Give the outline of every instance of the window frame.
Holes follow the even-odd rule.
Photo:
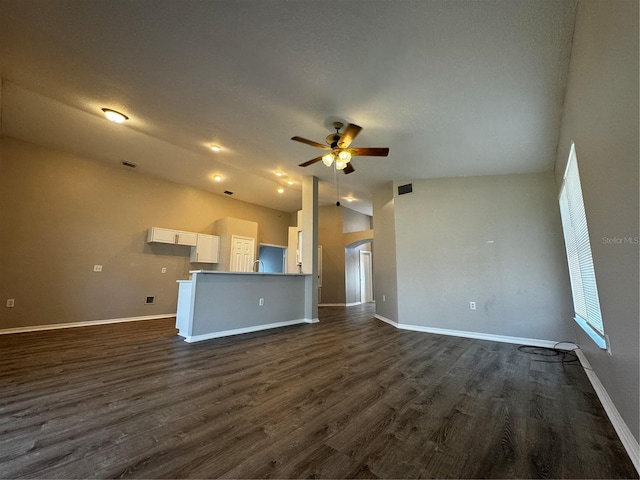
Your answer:
[[[601,349],[608,350],[608,338],[604,331],[604,324],[601,311],[590,240],[579,172],[575,143],[572,143],[560,190],[558,197],[569,272],[574,310],[574,320]]]

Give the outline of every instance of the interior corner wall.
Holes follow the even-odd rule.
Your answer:
[[[0,137],[0,299],[15,298],[15,308],[0,308],[0,329],[155,315],[176,314],[177,279],[188,279],[190,269],[217,269],[215,264],[190,264],[190,247],[146,243],[147,230],[154,226],[211,234],[216,220],[227,216],[259,222],[259,242],[285,245],[291,216],[287,213],[250,204],[148,176],[142,173],[100,163],[6,137]],[[145,296],[156,296],[155,305],[145,305]],[[93,273],[95,263],[104,266],[101,273]]]
[[[639,137],[639,5],[637,0],[618,0],[614,2],[582,1],[578,3],[570,69],[556,165],[556,181],[559,190],[569,153],[571,142],[575,143],[605,333],[609,336],[612,350],[611,357],[578,328],[578,343],[636,440],[640,440],[640,392],[639,269]]]
[[[345,281],[345,247],[343,243],[343,229],[342,208],[334,205],[318,207],[318,245],[322,245],[322,279],[321,304],[346,304]]]
[[[392,183],[390,182],[376,189],[373,196],[373,226],[375,237],[375,252],[373,259],[374,297],[376,301],[376,314],[394,322],[398,323],[398,303],[396,251],[396,238],[395,203]]]
[[[571,319],[571,297],[564,250],[561,224],[553,174],[549,172],[544,174],[511,175],[413,180],[413,193],[395,197],[396,243],[398,278],[399,323],[417,326],[503,336],[553,341],[575,340]],[[470,302],[475,302],[477,310],[470,310]]]
[[[343,233],[348,233],[365,231],[371,229],[371,216],[357,212],[346,207],[342,207],[343,227]]]

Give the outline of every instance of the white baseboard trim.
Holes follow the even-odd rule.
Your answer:
[[[306,323],[311,323],[309,324],[315,323],[319,323],[319,319],[317,318],[313,318],[315,319],[304,319],[305,324]]]
[[[560,342],[521,337],[517,337],[498,335],[485,333],[446,329],[407,324],[398,323],[376,314],[375,317],[399,329],[423,332],[428,333],[484,340],[494,341],[513,344],[534,346],[548,348],[552,348]]]
[[[383,316],[378,314],[375,314],[374,317],[384,322],[397,328],[398,328],[398,323]]]
[[[361,302],[353,302],[351,303],[322,303],[318,304],[318,307],[348,307],[353,306],[360,305],[363,303]]]
[[[254,332],[304,323],[314,323],[318,321],[317,319],[298,319],[296,320],[292,320],[272,323],[229,330],[209,333],[200,335],[190,336],[184,336],[186,342],[191,343],[212,339]]]
[[[176,317],[176,313],[168,313],[166,314],[131,317],[99,320],[76,322],[52,324],[48,325],[39,325],[24,327],[19,327],[4,329],[0,330],[0,335],[9,334],[22,333],[70,328],[92,326],[117,323],[160,319]]]
[[[593,370],[585,355],[579,348],[573,351],[575,351],[581,364],[609,418],[621,441],[631,460],[640,475],[640,444],[634,437],[627,425],[624,421],[597,375]]]

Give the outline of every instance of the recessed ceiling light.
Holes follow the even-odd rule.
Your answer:
[[[127,120],[129,120],[127,116],[121,113],[111,109],[105,108],[101,108],[104,113],[107,119],[116,123],[122,123]]]
[[[276,176],[281,177],[285,174],[279,171],[276,171],[275,174]]]
[[[213,176],[213,180],[217,182],[218,182],[222,181],[222,176],[218,175],[214,175],[216,176]]]
[[[221,149],[222,148],[218,145],[210,145],[210,149],[215,152],[219,152]]]
[[[352,202],[355,200],[351,197],[348,197],[346,198],[347,202]]]
[[[287,184],[289,185],[293,185],[296,183],[293,180],[289,179],[288,181],[287,179]]]
[[[280,187],[277,190],[278,193],[280,194],[284,193],[284,188]]]

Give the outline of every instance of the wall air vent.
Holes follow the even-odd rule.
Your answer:
[[[398,195],[402,195],[410,193],[412,193],[412,184],[410,183],[408,184],[398,186]]]
[[[137,167],[137,164],[129,161],[123,161],[121,162],[123,166],[134,169],[135,168]]]
[[[154,304],[155,302],[155,297],[153,296],[147,296],[145,300],[145,304],[149,305],[150,304]]]
[[[225,189],[224,194],[229,195],[233,195],[233,192],[226,190]]]

